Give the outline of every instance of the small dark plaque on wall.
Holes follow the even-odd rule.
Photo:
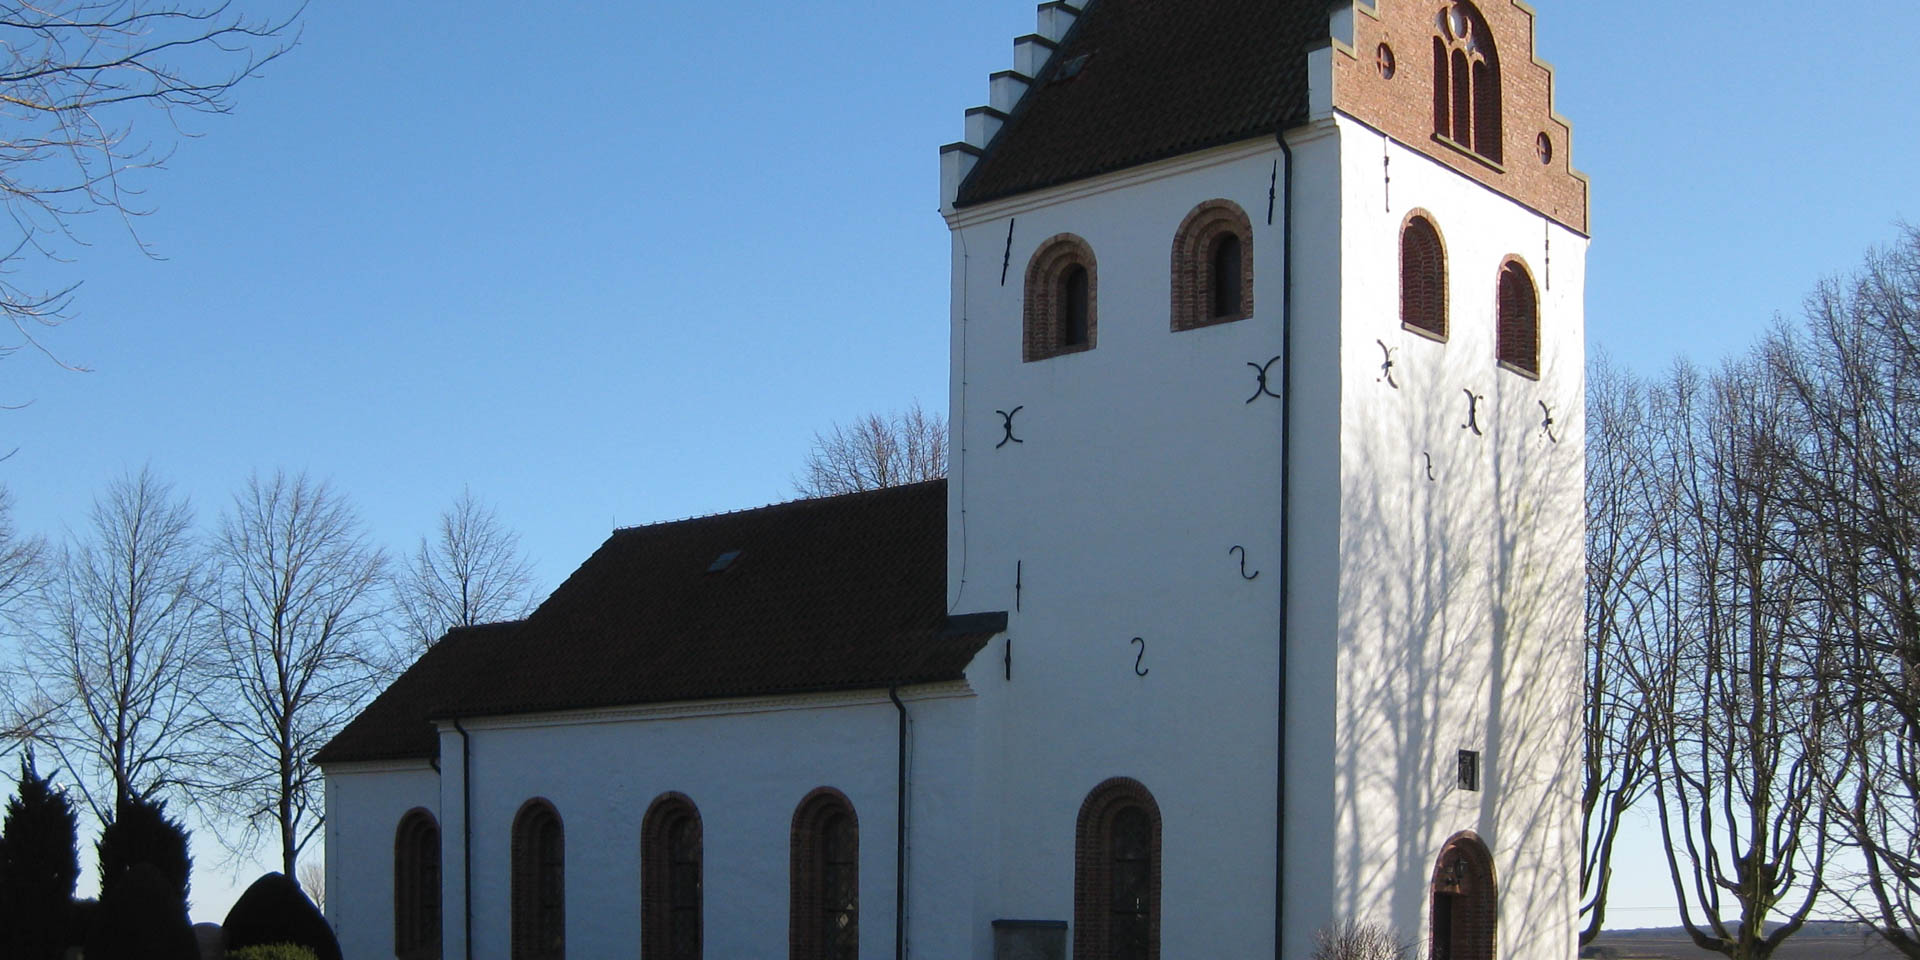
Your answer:
[[[1068,924],[1064,921],[998,919],[993,921],[994,935],[994,960],[1066,960]]]
[[[1480,791],[1480,755],[1479,751],[1461,750],[1458,754],[1458,782],[1461,789],[1471,791]]]

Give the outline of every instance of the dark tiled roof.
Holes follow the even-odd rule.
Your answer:
[[[452,631],[384,693],[318,755],[323,762],[436,756],[438,743],[430,720],[731,697],[873,688],[956,679],[1003,621],[946,618],[946,486],[931,482],[617,531],[524,622]],[[718,558],[732,550],[740,553],[723,571],[708,572]]]
[[[1308,112],[1307,51],[1328,44],[1328,0],[1093,0],[960,189],[956,205],[965,206],[1275,132],[1304,120]],[[1087,57],[1077,76],[1058,80],[1063,65]]]

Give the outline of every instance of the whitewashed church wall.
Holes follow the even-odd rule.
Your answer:
[[[640,938],[640,829],[648,805],[664,791],[684,793],[698,808],[703,826],[705,946],[709,957],[784,956],[788,947],[791,818],[802,799],[816,787],[831,786],[848,796],[859,820],[862,955],[887,956],[893,948],[896,797],[897,713],[883,693],[840,705],[820,704],[716,716],[539,725],[470,722],[473,801],[474,955],[505,956],[509,953],[511,825],[524,802],[537,797],[550,801],[562,820],[565,841],[567,946],[570,956],[633,956]],[[965,938],[966,917],[950,894],[958,878],[942,872],[951,860],[965,870],[971,700],[964,698],[927,699],[910,690],[901,694],[914,721],[910,821],[915,825],[913,863],[909,869],[910,932],[936,955]],[[449,933],[461,921],[449,896]]]
[[[949,482],[949,590],[954,612],[1008,611],[1012,679],[1003,640],[980,656],[969,675],[981,698],[981,856],[972,957],[989,957],[992,919],[1072,920],[1076,819],[1089,792],[1113,776],[1139,779],[1157,800],[1163,822],[1162,949],[1164,956],[1253,956],[1272,951],[1279,622],[1280,402],[1257,389],[1256,371],[1281,353],[1282,209],[1268,222],[1269,189],[1280,194],[1278,145],[1263,139],[962,211],[953,217],[952,471]],[[1252,221],[1253,317],[1182,332],[1171,331],[1171,252],[1177,229],[1196,206],[1216,198],[1234,201]],[[1097,332],[1093,349],[1029,363],[1022,360],[1022,304],[1028,263],[1045,241],[1065,232],[1082,238],[1096,257]],[[1000,413],[1015,411],[1011,441]]]
[[[440,781],[427,760],[386,763],[330,763],[325,770],[327,822],[325,856],[328,895],[325,912],[329,923],[337,933],[345,960],[374,960],[393,957],[394,851],[395,834],[403,816],[415,808],[424,808],[438,817]]]
[[[1363,126],[1342,117],[1345,318],[1342,327],[1340,644],[1335,796],[1338,813],[1335,916],[1384,921],[1418,945],[1428,942],[1429,885],[1441,847],[1457,831],[1474,830],[1492,851],[1501,895],[1498,955],[1515,960],[1571,956],[1577,873],[1578,702],[1580,698],[1583,577],[1583,283],[1586,239]],[[1448,273],[1449,334],[1442,343],[1402,327],[1399,298],[1401,224],[1415,208],[1427,211],[1443,237]],[[1508,255],[1525,260],[1540,294],[1541,354],[1538,380],[1502,368],[1495,362],[1496,278]],[[1482,751],[1482,790],[1469,793],[1456,785],[1458,750]]]

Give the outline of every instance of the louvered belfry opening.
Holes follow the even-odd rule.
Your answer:
[[[1537,293],[1531,273],[1519,259],[1509,259],[1502,266],[1499,274],[1497,296],[1498,319],[1497,332],[1497,359],[1517,371],[1530,376],[1538,376],[1540,367],[1540,321]]]
[[[1503,162],[1503,130],[1500,68],[1496,44],[1485,19],[1474,5],[1463,0],[1452,0],[1441,7],[1434,21],[1436,33],[1432,40],[1434,63],[1434,133],[1496,165]]]
[[[396,831],[394,855],[394,951],[398,960],[438,960],[441,956],[441,932],[440,831],[432,813],[417,807],[403,817]]]
[[[1448,304],[1445,254],[1440,234],[1430,218],[1417,211],[1408,217],[1401,234],[1400,265],[1401,319],[1403,324],[1441,339],[1448,337]]]
[[[837,790],[822,786],[808,795],[796,810],[791,831],[790,916],[790,960],[858,960],[859,928],[858,818],[849,800]]]
[[[1103,960],[1160,960],[1161,814],[1147,787],[1129,778],[1113,778],[1095,788],[1083,802],[1076,829],[1074,936],[1074,957]]]
[[[642,877],[642,960],[701,960],[703,949],[703,825],[697,809],[690,799],[674,792],[657,798],[643,818],[641,847]]]
[[[563,960],[565,953],[565,868],[563,827],[556,809],[544,799],[528,800],[516,817],[512,830],[511,857],[511,960]]]

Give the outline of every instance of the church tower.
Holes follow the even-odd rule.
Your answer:
[[[1570,126],[1553,111],[1552,70],[1535,54],[1532,7],[1508,0],[1054,0],[966,120],[966,141],[942,148],[942,211],[952,231],[952,470],[948,488],[949,612],[1008,611],[1007,629],[967,672],[977,697],[970,884],[976,957],[1002,947],[1095,958],[1308,956],[1317,930],[1347,919],[1382,924],[1435,960],[1558,959],[1572,954],[1578,878],[1578,715],[1583,574],[1583,290],[1588,184],[1570,165]]]

